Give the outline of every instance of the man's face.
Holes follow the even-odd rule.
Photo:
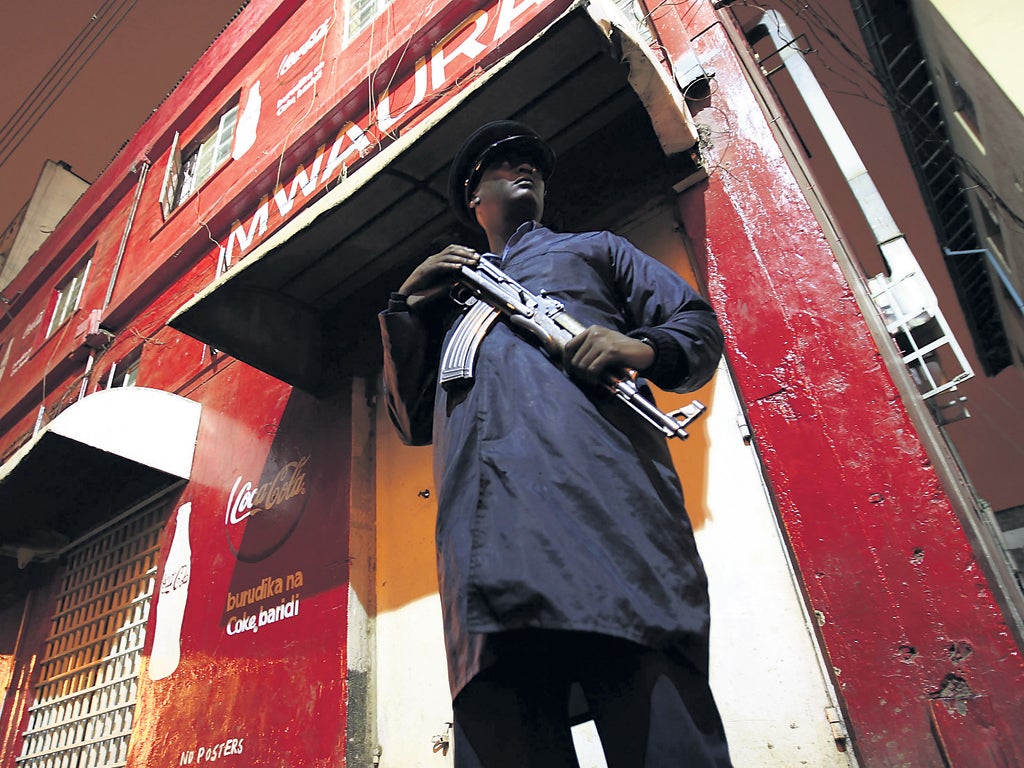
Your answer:
[[[534,160],[524,153],[510,153],[497,156],[489,161],[482,172],[471,202],[480,223],[486,228],[486,221],[496,217],[502,220],[514,219],[519,223],[533,219],[539,220],[543,212],[545,184]]]

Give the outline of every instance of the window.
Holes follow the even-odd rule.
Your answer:
[[[1005,265],[1005,244],[1002,229],[999,222],[998,213],[990,208],[986,201],[979,197],[979,205],[981,229],[1000,261]]]
[[[976,139],[980,139],[979,125],[976,110],[971,96],[956,76],[947,68],[944,73],[949,86],[953,102],[953,106],[956,114]]]
[[[160,199],[165,218],[206,181],[230,157],[238,113],[238,103],[228,109],[215,121],[215,125],[197,142],[184,152],[179,149],[179,135],[175,134]]]
[[[131,387],[136,385],[138,377],[140,365],[140,358],[138,354],[135,354],[125,360],[112,366],[101,387],[106,389],[118,387]]]
[[[346,39],[351,40],[370,25],[373,20],[388,6],[391,0],[348,0],[347,4],[346,27]]]
[[[633,25],[633,30],[637,32],[646,43],[650,44],[654,44],[654,37],[648,23],[647,14],[641,5],[635,0],[612,0],[613,4],[618,8]]]
[[[52,302],[53,307],[46,333],[48,338],[69,319],[78,307],[91,263],[91,258],[87,258],[83,266],[56,290]]]
[[[1018,585],[1024,592],[1024,504],[995,512],[994,515],[1000,530],[1004,548],[1013,565]]]
[[[78,543],[70,552],[49,635],[46,640],[34,705],[30,707],[21,756],[17,760],[18,768],[48,768],[52,766],[98,766],[116,768],[125,765],[135,710],[139,665],[156,573],[160,534],[167,518],[167,504],[158,502]]]

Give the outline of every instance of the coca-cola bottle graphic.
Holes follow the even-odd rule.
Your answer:
[[[160,593],[156,606],[154,638],[149,665],[149,677],[153,680],[163,679],[174,672],[180,662],[180,638],[183,618],[187,600],[191,566],[191,548],[189,538],[189,529],[191,501],[182,505],[177,511],[175,530],[160,585]]]

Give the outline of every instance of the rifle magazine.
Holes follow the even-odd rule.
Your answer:
[[[473,380],[475,371],[476,359],[481,342],[501,313],[485,302],[477,300],[473,302],[468,311],[464,314],[451,334],[441,360],[439,375],[439,381],[446,390],[458,384],[467,384]]]

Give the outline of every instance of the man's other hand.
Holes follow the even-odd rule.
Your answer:
[[[629,371],[642,371],[652,366],[655,359],[655,351],[651,346],[639,340],[601,326],[591,326],[566,344],[563,362],[565,369],[572,375],[594,385],[608,385],[611,380],[622,378]]]

